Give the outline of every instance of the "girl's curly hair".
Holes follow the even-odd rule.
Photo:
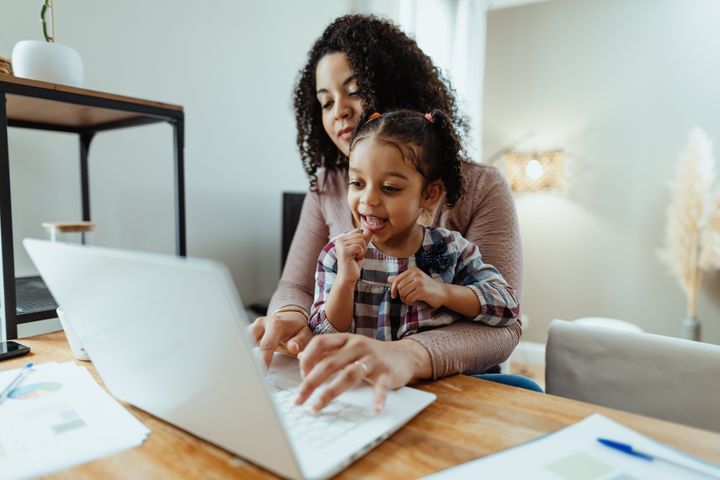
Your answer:
[[[462,158],[462,144],[449,116],[438,109],[426,114],[409,110],[395,110],[382,114],[364,112],[353,132],[350,148],[351,155],[357,143],[365,139],[376,139],[393,146],[399,150],[405,160],[411,162],[424,178],[426,186],[437,180],[441,180],[445,191],[445,204],[451,208],[463,193]]]
[[[359,94],[366,109],[371,108],[380,112],[399,109],[406,109],[427,112],[438,109],[446,113],[463,138],[468,132],[468,120],[460,113],[454,90],[442,72],[418,46],[415,42],[390,21],[369,15],[347,15],[337,19],[328,26],[309,52],[306,65],[299,73],[293,96],[297,133],[296,139],[305,171],[310,179],[311,189],[315,187],[317,168],[333,169],[346,166],[347,159],[327,135],[323,128],[321,107],[316,98],[315,74],[318,61],[327,54],[339,52],[345,54],[357,77]]]

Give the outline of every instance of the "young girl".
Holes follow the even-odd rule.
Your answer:
[[[426,114],[405,110],[363,116],[354,130],[350,144],[348,201],[357,229],[335,238],[322,250],[317,263],[315,297],[309,321],[313,334],[351,332],[383,340],[397,340],[414,333],[452,323],[464,317],[493,326],[503,326],[515,322],[519,314],[519,305],[513,289],[493,266],[483,263],[478,247],[456,232],[442,228],[425,227],[418,223],[422,215],[432,211],[443,198],[450,208],[462,194],[461,145],[450,119],[439,110]]]

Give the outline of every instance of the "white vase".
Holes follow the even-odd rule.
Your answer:
[[[14,47],[12,54],[12,67],[15,76],[25,78],[72,86],[81,87],[83,83],[84,71],[82,61],[79,55],[74,49],[60,44],[31,40],[19,41]]]
[[[699,320],[696,316],[691,316],[689,315],[683,320],[681,334],[682,338],[690,340],[699,341],[701,340],[701,326]]]

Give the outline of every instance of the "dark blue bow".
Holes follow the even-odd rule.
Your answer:
[[[444,241],[438,240],[429,247],[421,249],[416,255],[416,266],[430,276],[434,272],[441,274],[448,270],[454,263],[454,259],[453,256],[447,253],[447,246]]]

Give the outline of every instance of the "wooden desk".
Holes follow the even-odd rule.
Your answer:
[[[337,478],[413,478],[435,472],[518,444],[557,430],[598,412],[653,438],[714,463],[720,463],[720,434],[713,433],[550,395],[545,395],[459,375],[438,381],[419,384],[419,388],[437,394],[437,400],[406,426],[342,473]],[[126,405],[152,432],[143,446],[49,476],[53,479],[81,479],[85,478],[122,479],[196,478],[201,479],[242,478],[276,478],[265,471],[238,459],[233,455],[134,407]],[[20,341],[33,349],[30,355],[0,363],[0,370],[17,368],[30,361],[37,363],[72,360],[72,356],[62,331]],[[79,362],[87,367],[97,380],[102,383],[91,363]]]

